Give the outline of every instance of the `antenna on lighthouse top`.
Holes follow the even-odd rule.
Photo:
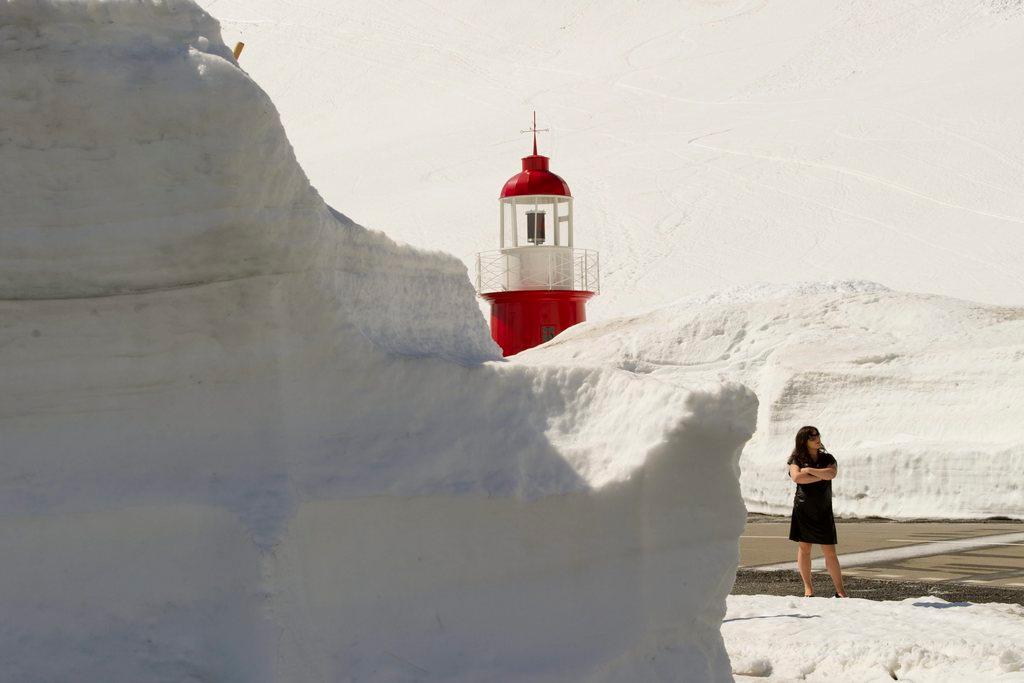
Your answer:
[[[549,132],[549,129],[536,129],[536,113],[534,110],[533,115],[533,122],[531,128],[525,130],[521,130],[521,133],[532,132],[533,134],[533,155],[537,157],[537,132]]]

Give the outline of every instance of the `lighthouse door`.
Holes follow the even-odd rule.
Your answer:
[[[552,325],[541,326],[541,343],[548,342],[556,336],[556,327]]]

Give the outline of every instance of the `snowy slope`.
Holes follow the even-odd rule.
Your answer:
[[[829,435],[827,442],[848,468],[836,488],[842,513],[943,517],[1023,514],[1021,477],[996,475],[1022,458],[1020,307],[1024,302],[1024,134],[1016,119],[1022,106],[1018,66],[1024,59],[1024,5],[1002,0],[760,2],[751,0],[626,5],[614,2],[517,3],[480,9],[478,3],[364,3],[341,10],[324,0],[285,4],[266,1],[208,0],[222,18],[226,40],[247,42],[240,63],[272,92],[314,186],[359,219],[401,240],[454,253],[471,266],[473,252],[496,247],[496,195],[529,147],[523,129],[533,108],[539,111],[541,147],[576,196],[577,242],[601,251],[602,294],[588,306],[590,319],[607,322],[567,353],[552,348],[551,362],[574,363],[583,358],[628,369],[637,357],[682,384],[706,377],[747,383],[760,396],[759,431],[745,450],[743,486],[746,505],[753,510],[781,512],[788,508],[791,484],[776,474],[798,426],[814,422]],[[887,291],[874,305],[829,289],[834,282],[877,283]],[[718,306],[737,289],[747,293],[728,310]],[[608,333],[621,337],[621,346],[604,344]]]
[[[751,511],[789,513],[794,488],[785,465],[799,427],[810,423],[822,430],[823,442],[839,461],[840,475],[833,484],[833,504],[837,513],[854,516],[973,518],[1000,515],[1024,519],[1024,410],[1024,308],[984,305],[940,296],[892,292],[874,283],[856,281],[782,286],[745,286],[709,295],[688,297],[654,312],[573,327],[548,344],[516,356],[514,362],[536,366],[572,363],[613,367],[680,386],[717,381],[738,381],[753,389],[759,398],[758,429],[741,456],[743,496]]]
[[[400,246],[329,209],[304,179],[269,99],[234,63],[213,19],[186,0],[125,2],[0,2],[0,178],[7,194],[0,213],[0,436],[4,470],[0,485],[0,659],[4,681],[158,681],[653,680],[682,670],[725,681],[730,669],[719,631],[743,522],[736,461],[755,424],[756,398],[743,385],[714,381],[685,388],[601,365],[532,367],[498,362],[462,264],[450,256]]]
[[[313,186],[359,221],[412,244],[444,250],[466,259],[497,244],[496,195],[530,145],[520,133],[535,108],[542,128],[540,147],[576,196],[577,242],[601,251],[604,293],[590,305],[591,318],[603,318],[745,283],[865,278],[899,291],[934,293],[997,304],[1024,304],[1024,132],[1017,122],[1024,100],[1017,84],[1024,55],[1024,7],[1014,0],[949,0],[895,3],[884,0],[650,2],[635,6],[612,1],[545,3],[418,2],[337,4],[326,0],[282,4],[273,0],[204,0],[221,17],[227,42],[246,41],[240,64],[272,94]]]
[[[902,681],[1024,681],[1024,609],[1020,605],[953,603],[929,596],[896,602],[856,599],[800,598],[738,595],[728,597],[728,613],[722,627],[737,681],[833,681],[847,683]]]

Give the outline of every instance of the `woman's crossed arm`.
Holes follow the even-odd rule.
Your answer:
[[[795,464],[790,464],[790,476],[793,481],[798,484],[804,484],[813,483],[822,479],[811,474],[805,472],[807,468],[799,468],[799,466]]]
[[[827,468],[812,468],[806,467],[799,470],[801,473],[808,474],[819,480],[830,480],[835,478],[837,474],[837,464],[833,464]]]

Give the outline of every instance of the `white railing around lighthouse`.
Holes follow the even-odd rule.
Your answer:
[[[564,247],[547,247],[542,246],[484,252],[476,254],[476,290],[478,294],[493,292],[529,290],[561,290],[588,291],[597,294],[600,290],[599,256],[597,251]]]

